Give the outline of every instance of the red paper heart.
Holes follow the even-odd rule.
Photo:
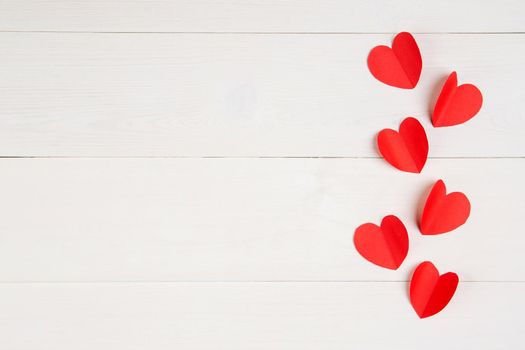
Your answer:
[[[393,39],[392,48],[382,45],[374,47],[369,54],[368,59],[368,66],[370,71],[375,78],[384,83],[391,86],[407,89],[413,89],[417,84],[419,80],[422,68],[422,58],[417,43],[411,34],[407,32],[401,32]]]
[[[384,158],[393,166],[400,170],[408,172],[420,173],[424,166],[427,159],[428,151],[428,140],[424,128],[416,118],[409,117],[402,122],[399,129],[399,133],[391,129],[384,129],[378,133],[377,143],[379,151]]]
[[[420,230],[423,235],[435,235],[451,231],[465,223],[469,217],[470,211],[470,203],[467,197],[462,192],[453,192],[447,195],[446,192],[446,186],[442,180],[438,180],[434,185],[426,201],[420,222]]]
[[[432,117],[432,124],[436,127],[454,126],[465,122],[472,118],[478,113],[481,108],[483,99],[480,90],[475,86],[471,84],[464,84],[457,87],[457,76],[456,72],[452,72],[443,87],[435,106]]]
[[[413,307],[420,318],[425,318],[434,315],[442,310],[449,302],[455,293],[459,280],[456,273],[450,272],[440,275],[435,266],[430,262],[427,261],[420,264],[414,272],[410,284],[410,300]]]
[[[394,270],[398,268],[404,260],[408,252],[409,242],[407,231],[402,222],[396,216],[390,215],[383,218],[381,223],[381,227],[371,223],[366,223],[360,226],[355,230],[354,239],[354,243],[357,250],[365,259],[379,266]]]

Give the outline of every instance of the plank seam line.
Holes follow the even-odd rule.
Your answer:
[[[383,159],[379,156],[0,156],[0,159]],[[428,159],[474,159],[525,159],[525,156],[477,156],[437,157],[428,157]]]
[[[67,34],[183,34],[222,35],[383,35],[387,34],[394,35],[398,32],[369,32],[347,31],[319,32],[297,31],[269,31],[265,32],[257,31],[104,31],[60,30],[18,30],[0,29],[0,33],[43,33],[58,34],[62,33]],[[412,34],[423,35],[520,35],[525,34],[525,31],[478,32],[474,31],[453,32],[412,32]]]
[[[408,283],[410,280],[393,280],[389,281],[377,280],[223,280],[167,280],[161,281],[147,280],[143,281],[137,280],[109,281],[58,281],[0,281],[0,285],[17,284],[180,284],[188,283],[203,284],[237,283],[242,284],[269,284],[273,283],[280,284],[304,284],[327,283],[339,284],[350,283]],[[525,280],[461,280],[460,283],[525,283]]]

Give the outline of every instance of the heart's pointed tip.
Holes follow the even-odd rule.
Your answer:
[[[366,260],[375,265],[381,268],[382,268],[395,271],[396,270],[398,269],[400,265],[396,267],[397,266],[389,265],[388,263],[382,262],[379,263],[373,259],[371,259],[361,254]]]
[[[431,122],[433,126],[433,127],[437,128],[448,127],[453,125],[451,125],[445,124],[440,121],[440,117],[434,114],[433,114],[431,118]]]
[[[419,230],[422,235],[429,235],[432,233],[430,233],[426,224],[422,222],[420,222],[418,226]]]
[[[409,173],[416,173],[414,174],[420,173],[420,170],[415,169],[411,170],[413,169],[402,169],[398,168],[399,170]]]
[[[420,230],[422,235],[429,236],[439,235],[450,232],[451,231],[434,231],[429,228],[424,229],[426,230]]]
[[[423,319],[428,317],[431,315],[425,315],[424,311],[417,310],[415,306],[412,303],[412,306],[415,312],[419,319]]]
[[[389,86],[405,90],[410,90],[414,89],[414,86],[403,85],[399,84],[390,83],[382,81],[379,76],[374,75],[375,78],[379,81],[388,86]]]
[[[405,260],[403,259],[404,260],[400,262],[394,266],[390,267],[389,269],[393,270],[394,271],[398,270],[400,266],[401,266],[403,261]]]
[[[412,86],[411,89],[414,89],[417,85],[419,81],[420,77],[420,75],[418,76],[413,80],[415,81],[411,81]]]

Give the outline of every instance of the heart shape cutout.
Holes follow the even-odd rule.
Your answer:
[[[457,87],[457,76],[456,72],[452,72],[445,83],[437,100],[432,116],[432,122],[435,127],[439,127],[452,126],[464,123],[472,118],[478,113],[481,108],[483,100],[480,90],[475,86],[471,84],[464,84]]]
[[[450,272],[440,275],[435,266],[431,262],[427,261],[420,264],[414,272],[410,284],[410,300],[413,307],[420,318],[425,318],[434,315],[444,309],[451,299],[456,291],[459,279],[456,273]]]
[[[407,32],[401,32],[393,39],[392,48],[382,45],[374,47],[370,52],[367,61],[369,69],[373,76],[380,81],[388,85],[405,89],[413,89],[417,84],[421,75],[422,65],[422,58],[417,44],[413,36]]]
[[[426,162],[429,148],[426,134],[424,128],[417,119],[408,116],[400,125],[399,132],[391,129],[384,129],[379,132],[377,140],[378,149],[383,158],[393,166],[398,169],[407,172],[420,173]]]
[[[426,201],[420,221],[420,230],[423,235],[433,235],[445,233],[451,231],[464,224],[467,220],[470,214],[471,205],[467,197],[462,192],[453,192],[446,195],[446,186],[442,180],[438,180],[434,185]]]
[[[401,265],[408,253],[409,241],[407,231],[403,223],[395,215],[389,215],[382,219],[380,227],[372,223],[366,223],[360,226],[355,230],[354,239],[354,243],[357,250],[365,259],[379,266],[390,269],[395,270]]]

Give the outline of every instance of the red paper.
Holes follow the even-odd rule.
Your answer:
[[[413,89],[417,84],[419,80],[422,68],[422,58],[417,43],[411,34],[407,32],[401,32],[393,39],[392,48],[382,45],[374,47],[369,54],[368,59],[368,67],[373,76],[380,81],[388,85],[400,88],[409,89]]]
[[[471,84],[464,84],[457,87],[457,76],[456,72],[452,72],[443,87],[434,109],[432,117],[432,124],[436,127],[454,126],[466,122],[475,116],[481,108],[483,99],[480,90],[475,86]]]
[[[428,151],[428,140],[424,128],[416,118],[409,117],[402,122],[399,129],[399,133],[391,129],[384,129],[378,133],[377,143],[379,151],[386,161],[398,169],[407,172],[420,173],[424,166],[427,159]]]
[[[395,216],[390,215],[383,218],[380,227],[372,223],[366,223],[360,226],[355,230],[354,239],[354,243],[357,250],[365,259],[379,266],[394,270],[398,268],[404,260],[408,252],[409,242],[407,231],[403,223]]]
[[[447,195],[445,185],[442,180],[438,180],[433,187],[426,201],[420,222],[420,230],[423,235],[433,235],[445,233],[451,231],[464,224],[467,220],[469,216],[471,207],[468,199],[462,192],[453,192]]]
[[[420,318],[425,318],[434,315],[442,310],[449,302],[455,293],[459,280],[456,273],[450,272],[440,275],[435,266],[431,262],[425,261],[418,266],[413,274],[410,284],[410,300],[413,307]]]

